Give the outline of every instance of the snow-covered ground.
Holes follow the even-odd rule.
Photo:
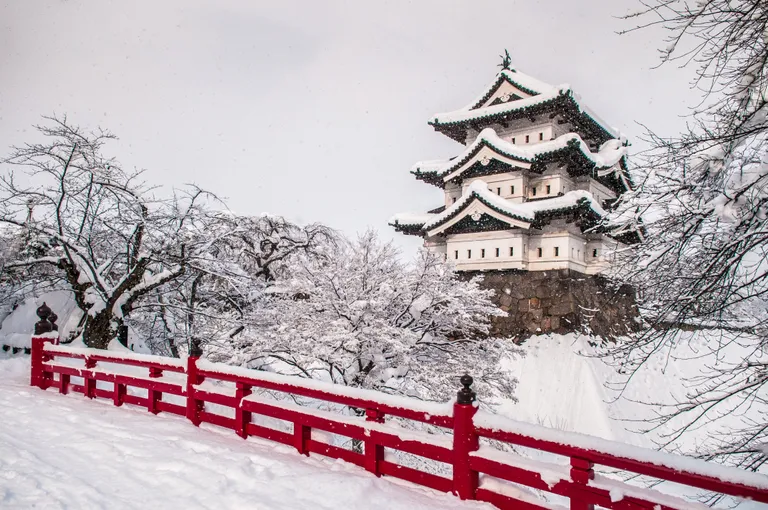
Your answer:
[[[29,357],[0,359],[0,509],[124,509],[147,508],[224,509],[339,509],[352,508],[405,510],[493,508],[486,504],[462,502],[452,496],[389,479],[379,479],[352,465],[320,457],[304,458],[290,448],[254,438],[243,440],[224,430],[206,426],[196,428],[182,418],[169,415],[153,416],[142,409],[116,408],[106,401],[88,401],[78,394],[63,396],[50,390],[45,392],[29,386]]]

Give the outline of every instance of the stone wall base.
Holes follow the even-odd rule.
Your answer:
[[[633,289],[626,285],[618,286],[604,277],[597,275],[587,275],[566,269],[547,271],[522,271],[516,270],[485,272],[470,272],[462,273],[468,278],[482,276],[481,286],[495,291],[494,301],[509,317],[493,317],[491,335],[523,339],[535,334],[579,332],[612,339],[636,330],[640,323]]]

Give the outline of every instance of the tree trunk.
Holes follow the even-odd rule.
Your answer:
[[[105,309],[93,316],[89,316],[86,320],[83,332],[83,341],[87,347],[102,349],[106,349],[110,341],[117,336],[118,327],[121,326],[123,321],[114,316],[109,310]]]

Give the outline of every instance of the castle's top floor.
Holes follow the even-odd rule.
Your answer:
[[[544,83],[513,68],[502,70],[477,98],[459,110],[433,115],[429,123],[438,131],[464,144],[470,144],[482,129],[491,127],[503,137],[510,132],[520,132],[520,143],[527,135],[530,142],[538,141],[530,136],[552,136],[553,131],[544,132],[533,129],[531,133],[522,133],[527,128],[537,124],[562,126],[556,130],[562,133],[576,132],[592,150],[596,150],[607,141],[613,139],[622,139],[621,133],[607,124],[583,103],[578,95],[566,84],[555,86]]]

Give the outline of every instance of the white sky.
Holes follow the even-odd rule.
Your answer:
[[[418,160],[453,157],[462,147],[425,124],[433,113],[458,109],[476,97],[497,73],[498,55],[507,47],[517,68],[551,84],[570,83],[602,118],[628,135],[638,149],[639,122],[668,135],[680,128],[687,104],[693,105],[685,73],[672,67],[654,70],[663,34],[656,30],[616,36],[631,24],[616,17],[640,6],[636,0],[462,1],[216,1],[0,0],[0,154],[34,136],[31,126],[45,114],[65,114],[79,125],[111,129],[121,140],[107,149],[127,167],[145,168],[148,181],[169,186],[193,182],[226,198],[231,209],[242,214],[274,213],[302,222],[320,221],[350,234],[373,227],[411,253],[421,240],[393,232],[385,223],[395,212],[422,211],[442,205],[441,191],[414,179],[409,168]]]

